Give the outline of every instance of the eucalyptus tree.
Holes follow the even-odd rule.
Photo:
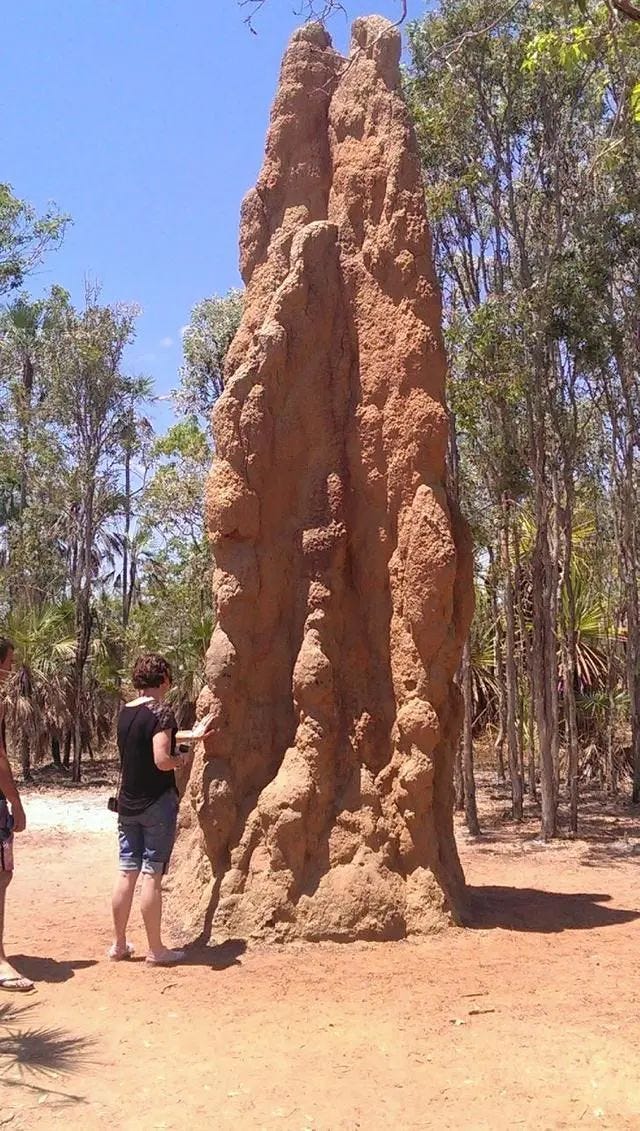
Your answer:
[[[112,525],[122,511],[121,472],[122,424],[135,401],[149,395],[149,381],[127,376],[123,370],[123,353],[133,337],[138,309],[130,305],[100,305],[98,292],[88,289],[83,309],[75,310],[65,293],[58,291],[48,352],[57,420],[66,455],[68,483],[69,590],[74,605],[76,642],[73,678],[73,779],[80,779],[82,747],[82,718],[86,711],[85,672],[95,621],[94,597],[104,555],[99,554],[99,541],[105,546]]]
[[[576,637],[570,589],[573,512],[577,503],[574,484],[590,433],[591,396],[585,344],[594,340],[594,311],[600,309],[598,272],[584,273],[585,258],[607,260],[616,225],[630,238],[624,217],[635,184],[628,126],[637,112],[632,77],[638,73],[638,49],[630,32],[597,3],[580,12],[524,1],[506,10],[495,0],[447,0],[410,29],[412,63],[406,87],[421,147],[452,362],[451,394],[460,428],[460,445],[483,478],[499,536],[493,555],[502,573],[502,611],[505,623],[506,725],[513,783],[522,744],[522,696],[519,719],[514,718],[515,657],[531,683],[540,764],[543,838],[555,834],[561,738],[570,751],[573,827],[577,822],[577,734],[574,698]],[[633,279],[619,268],[616,300],[608,282],[604,287],[618,319],[624,319],[625,361],[617,364],[617,405],[625,405],[620,451],[629,449],[633,411]],[[628,190],[614,223],[598,233],[587,223],[597,181],[604,181],[610,194],[622,163]],[[522,615],[517,516],[525,500],[534,518],[527,582],[533,609],[530,632]],[[633,526],[630,486],[619,514],[625,531]],[[561,705],[559,636],[563,642],[568,685]],[[635,538],[624,534],[628,560],[635,560]],[[628,455],[623,480],[631,484],[633,458]],[[633,592],[628,592],[627,619],[634,623]],[[628,53],[620,63],[622,36]]]
[[[70,221],[69,217],[57,212],[53,206],[41,215],[27,202],[15,196],[11,185],[0,182],[0,297],[22,287],[27,276],[42,260],[46,252],[60,243]]]
[[[240,290],[232,289],[225,295],[203,299],[194,307],[189,324],[184,328],[182,337],[184,361],[180,374],[180,386],[176,393],[177,402],[182,412],[200,418],[206,427],[210,413],[224,386],[226,356],[240,321],[243,305],[243,295]]]

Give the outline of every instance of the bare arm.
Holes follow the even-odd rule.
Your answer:
[[[14,780],[12,771],[2,737],[2,729],[0,725],[0,788],[11,806],[15,824],[14,828],[16,832],[23,831],[26,824],[24,812],[18,790]],[[0,705],[0,724],[3,716],[3,709]]]
[[[185,765],[187,759],[180,755],[176,757],[171,755],[171,740],[172,734],[171,730],[164,730],[153,735],[153,753],[155,765],[159,770],[168,772]]]

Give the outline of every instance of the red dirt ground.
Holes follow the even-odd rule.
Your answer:
[[[106,810],[107,790],[57,791],[25,793],[32,828],[17,844],[17,873],[9,895],[7,945],[21,971],[38,980],[38,992],[28,999],[5,993],[0,999],[0,1125],[15,1131],[70,1126],[140,1130],[189,1128],[342,1131],[389,1129],[615,1128],[640,1129],[639,970],[638,815],[624,807],[604,818],[595,801],[586,815],[584,839],[544,847],[533,842],[534,822],[517,832],[500,817],[505,801],[484,802],[485,839],[473,844],[460,832],[461,854],[477,908],[478,926],[414,942],[243,950],[242,944],[192,953],[187,966],[170,970],[149,969],[141,962],[110,964],[103,958],[110,938],[108,901],[115,859],[115,820]],[[143,954],[142,927],[136,910],[131,935]],[[55,1039],[67,1041],[63,1059],[57,1063]],[[37,1068],[48,1057],[52,1069]]]

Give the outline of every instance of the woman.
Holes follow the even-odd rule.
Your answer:
[[[121,764],[121,775],[118,796],[119,876],[114,889],[112,903],[115,938],[108,956],[115,961],[132,957],[133,949],[126,940],[126,930],[138,876],[142,872],[141,908],[148,942],[147,964],[164,966],[181,962],[185,951],[169,949],[163,943],[161,933],[162,899],[161,883],[168,866],[174,843],[177,823],[178,799],[174,769],[189,762],[191,754],[175,754],[177,726],[173,711],[163,702],[171,686],[171,667],[163,656],[148,653],[138,659],[132,673],[133,687],[142,694],[122,708],[118,720],[117,733]],[[180,732],[180,742],[194,740],[204,729],[201,724],[197,731]]]

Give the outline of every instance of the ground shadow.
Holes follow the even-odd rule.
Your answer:
[[[224,943],[216,945],[205,945],[199,940],[185,947],[185,958],[180,966],[193,966],[208,967],[213,970],[222,970],[240,964],[239,958],[247,950],[247,942],[242,939],[231,939]]]
[[[82,1096],[67,1092],[59,1091],[50,1081],[58,1081],[60,1077],[72,1075],[88,1062],[88,1053],[94,1048],[94,1043],[90,1038],[74,1036],[61,1028],[36,1026],[28,1023],[29,1016],[38,1003],[22,1005],[12,1002],[0,1003],[0,1080],[4,1086],[18,1088],[45,1095],[49,1099],[54,1098],[59,1104],[76,1104],[85,1102]]]
[[[553,933],[568,930],[580,930],[606,927],[631,922],[640,918],[640,911],[620,909],[604,906],[611,898],[609,894],[586,893],[561,893],[528,888],[518,888],[502,886],[468,887],[469,913],[465,924],[470,927],[487,929],[500,928],[516,931],[540,933]]]
[[[602,867],[610,867],[628,863],[631,860],[640,856],[640,844],[629,844],[623,840],[608,843],[589,845],[587,853],[581,860],[582,866],[595,868]]]
[[[71,960],[59,961],[48,957],[21,955],[12,955],[9,960],[19,971],[22,975],[36,982],[51,983],[59,983],[66,982],[74,976],[76,970],[81,970],[97,965],[96,960]]]

